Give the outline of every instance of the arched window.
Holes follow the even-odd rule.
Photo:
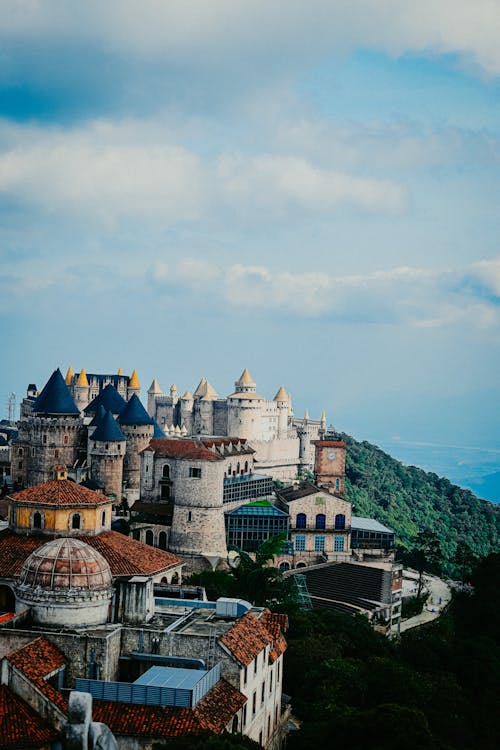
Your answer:
[[[245,462],[244,472],[247,473],[248,471],[248,461]]]
[[[227,474],[229,476],[231,476],[232,469],[231,464],[228,465]]]
[[[326,525],[326,518],[325,514],[316,514],[316,529],[325,529]]]
[[[335,529],[345,529],[345,515],[343,514],[337,514],[335,517]]]
[[[79,513],[74,513],[72,517],[71,527],[76,530],[81,528],[81,518]]]
[[[153,531],[149,528],[146,532],[145,537],[145,541],[147,545],[153,546],[154,542],[154,538]]]
[[[284,561],[279,564],[279,568],[281,571],[285,571],[290,570],[290,566],[289,562],[285,561]]]
[[[41,529],[42,527],[42,516],[40,512],[36,511],[33,515],[33,528],[36,529]]]
[[[161,531],[159,534],[158,541],[158,545],[160,549],[165,550],[166,550],[167,544],[167,536],[165,531]]]
[[[241,474],[240,473],[240,464],[238,461],[236,471],[237,475]]]
[[[296,527],[299,528],[306,528],[307,520],[307,515],[303,513],[298,513],[296,519]]]
[[[134,531],[133,529],[132,535],[133,539],[140,541],[140,531],[139,529],[135,529]]]
[[[162,475],[164,479],[169,479],[170,477],[170,466],[167,464],[166,463],[163,467],[162,471]]]
[[[68,444],[68,435],[64,435],[63,440],[63,444],[66,445]]]

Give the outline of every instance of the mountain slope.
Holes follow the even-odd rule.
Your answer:
[[[454,485],[448,480],[413,466],[406,466],[368,442],[358,442],[344,433],[341,437],[347,442],[346,499],[353,503],[355,515],[372,516],[396,531],[398,542],[403,546],[409,548],[418,532],[427,529],[435,531],[440,537],[446,563],[450,563],[458,544],[466,542],[477,554],[482,556],[498,549],[500,534],[500,508],[476,497],[472,492]]]

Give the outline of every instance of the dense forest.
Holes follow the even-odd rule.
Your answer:
[[[405,549],[411,548],[419,531],[434,531],[440,539],[443,556],[443,567],[446,572],[453,572],[452,561],[458,546],[467,544],[480,558],[497,549],[500,535],[500,507],[478,498],[470,491],[454,485],[448,480],[413,466],[406,466],[367,441],[358,442],[348,435],[342,434],[342,438],[347,442],[346,498],[353,503],[353,511],[356,515],[373,517],[396,531],[398,543]]]

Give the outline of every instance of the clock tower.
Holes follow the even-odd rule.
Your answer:
[[[346,457],[346,445],[344,441],[336,439],[329,439],[327,435],[324,439],[314,441],[315,449],[315,479],[318,486],[327,488],[333,493],[342,497],[344,496],[344,488]]]

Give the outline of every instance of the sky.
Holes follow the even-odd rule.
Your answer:
[[[30,381],[42,386],[56,367],[95,372],[138,371],[144,393],[155,376],[165,390],[173,383],[191,390],[206,376],[221,396],[229,394],[244,367],[248,367],[264,396],[272,397],[281,383],[292,393],[295,412],[318,417],[323,408],[334,427],[383,444],[457,446],[475,461],[483,449],[500,462],[500,55],[500,2],[496,0],[266,0],[113,0],[70,4],[61,0],[2,0],[0,27],[0,413],[11,391],[20,399]]]

